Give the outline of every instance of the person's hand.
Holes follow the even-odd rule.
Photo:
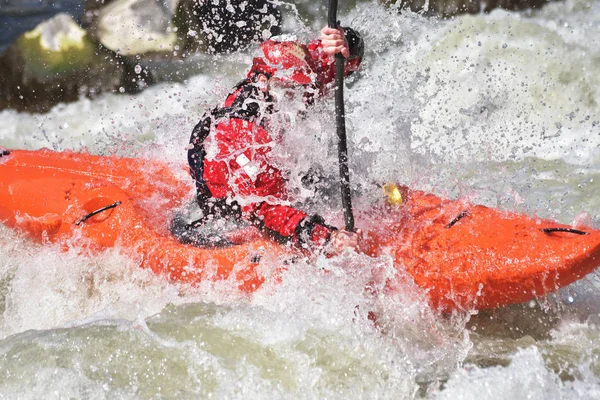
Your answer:
[[[323,50],[326,54],[333,55],[337,53],[341,53],[346,59],[350,56],[350,52],[348,43],[345,36],[344,30],[340,26],[336,29],[325,26],[321,31],[321,41]]]
[[[356,232],[352,232],[344,230],[338,230],[331,233],[330,241],[328,245],[326,250],[328,255],[334,256],[340,254],[347,249],[355,250],[355,252],[359,252],[362,239],[362,232],[359,228]]]

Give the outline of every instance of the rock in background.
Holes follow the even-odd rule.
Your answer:
[[[91,33],[103,45],[121,55],[138,55],[152,53],[164,53],[181,50],[180,54],[198,51],[214,54],[242,50],[252,44],[281,33],[282,16],[279,6],[268,0],[86,0],[83,21],[84,25],[88,25]]]
[[[20,36],[0,57],[0,109],[9,108],[32,112],[43,112],[60,102],[74,101],[83,95],[90,96],[119,85],[122,75],[122,66],[118,65],[102,52],[88,34],[68,14],[59,14],[42,23],[32,30]]]
[[[32,112],[45,112],[58,103],[74,101],[83,96],[91,97],[103,92],[134,93],[159,80],[183,79],[186,74],[152,74],[152,65],[173,63],[173,68],[192,52],[216,53],[237,51],[281,32],[281,13],[277,5],[265,0],[86,0],[80,27],[68,14],[58,14],[22,35],[0,55],[0,109],[9,108]]]
[[[84,9],[83,14],[81,18],[81,22],[83,26],[90,26],[98,17],[102,8],[108,5],[115,0],[85,0],[83,5]]]
[[[179,6],[175,22],[179,29],[180,35],[184,49],[188,51],[201,50],[212,54],[235,51],[246,48],[253,43],[258,43],[281,33],[282,17],[279,7],[274,2],[267,0],[182,0]]]
[[[9,108],[33,112],[43,112],[60,102],[74,101],[83,96],[91,97],[102,92],[134,93],[157,81],[185,79],[189,75],[201,72],[201,67],[191,59],[185,67],[183,62],[189,55],[199,52],[212,54],[242,50],[281,32],[282,14],[277,2],[272,0],[85,0],[85,9],[79,25],[67,14],[59,14],[19,37],[0,57],[0,109]],[[446,17],[465,12],[477,13],[499,7],[514,10],[542,7],[549,0],[378,0],[399,10],[407,8],[429,15]],[[296,0],[294,5],[309,25],[311,20],[322,19],[328,4],[309,0]],[[341,11],[347,10],[363,0],[349,0],[342,4]]]
[[[149,53],[172,52],[179,41],[172,23],[179,0],[115,0],[99,10],[97,17],[92,23],[91,32],[103,46],[119,55],[131,56]]]

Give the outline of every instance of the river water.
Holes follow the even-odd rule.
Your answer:
[[[115,249],[98,255],[75,249],[66,253],[49,245],[39,245],[2,226],[0,230],[0,398],[38,399],[184,398],[395,399],[600,399],[600,276],[596,272],[544,299],[496,310],[441,315],[428,307],[424,293],[407,281],[400,295],[377,302],[386,323],[378,330],[358,310],[375,306],[363,293],[365,273],[387,262],[352,254],[300,263],[277,284],[267,284],[251,298],[240,298],[227,285],[192,287],[170,282],[143,269]],[[395,181],[450,197],[466,197],[476,202],[569,223],[585,212],[597,228],[600,224],[600,0],[568,0],[532,13],[510,13],[498,10],[487,15],[463,16],[442,22],[410,13],[399,15],[374,4],[362,4],[341,18],[363,33],[367,50],[363,70],[348,82],[346,94],[352,175],[357,210],[379,195],[376,183]],[[172,69],[190,77],[178,83],[162,83],[134,96],[111,94],[58,106],[43,116],[6,111],[0,112],[0,144],[12,148],[54,148],[163,159],[177,166],[184,161],[188,135],[204,110],[222,98],[244,72],[252,56],[242,53],[216,59],[197,56]],[[332,102],[329,98],[312,109],[310,119],[298,122],[288,133],[285,150],[292,166],[292,181],[314,163],[333,178],[336,172]],[[336,191],[326,191],[306,206],[320,209],[330,221],[341,224]],[[307,27],[292,18],[287,25],[301,37],[310,37],[320,24]],[[296,104],[281,104],[294,117]]]

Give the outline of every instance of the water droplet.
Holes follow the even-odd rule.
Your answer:
[[[125,92],[125,88],[124,87],[120,87],[119,90],[120,93],[124,93]]]
[[[142,67],[138,64],[137,64],[134,69],[136,74],[138,74],[139,75],[142,71]]]
[[[505,42],[502,46],[503,49],[506,49],[508,46]]]

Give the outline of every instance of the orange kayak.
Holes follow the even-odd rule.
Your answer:
[[[169,231],[168,226],[173,211],[191,199],[193,191],[190,179],[178,178],[167,164],[140,159],[97,156],[68,152],[14,150],[0,158],[0,221],[38,241],[56,243],[65,248],[80,247],[98,251],[116,246],[144,266],[175,281],[196,284],[203,280],[235,280],[241,292],[253,292],[268,279],[278,280],[282,268],[293,268],[294,259],[302,255],[292,248],[274,243],[256,234],[241,243],[224,247],[201,248],[180,243]],[[366,227],[367,254],[374,257],[391,253],[397,269],[409,272],[416,284],[425,290],[432,306],[442,311],[491,308],[541,297],[583,277],[600,265],[600,230],[576,229],[550,221],[440,197],[402,187],[403,204],[399,206],[379,205],[360,213],[358,220],[372,221]],[[281,266],[277,270],[261,267],[264,263]]]

